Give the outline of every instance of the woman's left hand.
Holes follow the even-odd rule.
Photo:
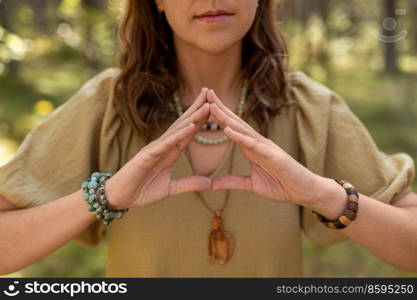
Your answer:
[[[251,176],[244,176],[228,174],[213,178],[212,189],[216,190],[223,189],[234,189],[245,190],[256,194],[279,202],[288,201],[305,206],[309,206],[314,202],[314,198],[318,196],[316,191],[322,177],[312,172],[294,159],[271,140],[261,135],[248,124],[226,107],[216,95],[212,89],[207,93],[207,100],[210,104],[210,112],[219,122],[224,128],[224,133],[230,140],[238,145],[249,162],[251,166]]]

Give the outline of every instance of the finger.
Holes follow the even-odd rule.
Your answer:
[[[275,145],[275,143],[269,139],[261,135],[257,132],[251,127],[249,129],[242,124],[241,122],[237,122],[233,119],[229,118],[223,111],[222,112],[216,104],[210,104],[210,111],[213,116],[225,127],[230,127],[234,130],[258,140],[263,143],[270,145]]]
[[[224,175],[213,178],[212,179],[212,190],[230,190],[228,189],[237,190],[243,190],[251,192],[253,191],[251,176],[229,175]]]
[[[180,150],[183,150],[190,142],[194,137],[196,133],[200,131],[205,122],[209,119],[209,114],[207,114],[207,116],[199,121],[194,125],[196,125],[193,132],[187,137],[180,142],[178,146]]]
[[[250,135],[259,139],[266,143],[270,143],[271,141],[262,135],[260,134],[254,129],[246,122],[238,116],[235,113],[225,106],[215,93],[214,90],[210,89],[207,94],[207,100],[210,104],[212,107],[211,103],[213,103],[218,106],[219,110],[223,112],[225,114],[231,119],[236,121],[237,123],[241,124],[241,128],[242,128],[241,132],[246,132],[246,134]],[[243,131],[243,128],[246,128],[246,131]],[[231,126],[233,128],[237,128],[235,127]]]
[[[239,122],[244,126],[248,128],[252,128],[252,127],[237,115],[225,105],[223,103],[220,99],[215,93],[214,90],[210,89],[207,93],[207,101],[210,103],[214,103],[227,115],[231,118],[238,122]]]
[[[187,122],[191,122],[195,124],[196,125],[193,132],[185,139],[179,144],[179,149],[181,150],[186,147],[186,146],[197,132],[200,131],[204,123],[208,120],[209,116],[209,111],[210,111],[208,102],[207,104],[206,102],[201,108],[197,110],[194,114],[187,119]]]
[[[224,127],[228,126],[232,128],[236,131],[238,131],[245,134],[254,137],[252,138],[257,138],[259,137],[254,134],[254,129],[249,129],[241,123],[228,116],[225,112],[221,110],[217,104],[210,104],[210,112],[220,123]]]
[[[202,105],[206,102],[208,89],[209,88],[203,87],[200,93],[196,99],[190,107],[181,115],[183,118],[187,118],[189,116],[195,111]]]
[[[202,120],[207,120],[209,116],[209,104],[204,102],[202,106],[201,106],[192,113],[186,118],[182,120],[174,126],[172,124],[167,131],[160,136],[164,138],[169,135],[170,135],[174,132],[179,130],[186,126],[191,122],[195,123],[196,124],[200,122]]]
[[[195,126],[194,122],[190,124],[171,135],[166,138],[153,142],[144,152],[140,151],[138,154],[138,164],[143,167],[147,168],[152,166],[161,160],[161,156],[167,153],[177,146],[179,142],[183,140],[193,133]],[[178,155],[180,151],[178,147]]]
[[[246,149],[257,154],[266,159],[271,159],[273,158],[273,154],[271,152],[269,145],[263,143],[251,137],[234,130],[228,126],[224,128],[224,133],[234,142],[245,149]]]
[[[210,110],[210,106],[208,103],[204,103],[203,105],[187,118],[185,119],[178,129],[180,129],[185,126],[187,126],[187,124],[191,122],[195,124],[203,122],[204,123],[209,117]]]
[[[208,89],[209,88],[203,87],[200,93],[196,99],[190,107],[180,116],[176,120],[170,127],[170,129],[177,129],[178,125],[184,124],[184,121],[188,118],[196,111],[206,102]]]
[[[203,176],[190,176],[188,177],[187,177],[175,180],[171,180],[170,185],[169,197],[170,196],[171,196],[186,192],[192,192],[197,191],[210,190],[211,188],[211,178]]]
[[[155,158],[150,160],[152,165],[156,163],[156,162],[160,160],[162,154],[167,154],[171,150],[176,147],[177,151],[169,156],[171,162],[171,158],[174,162],[178,157],[180,153],[189,143],[194,136],[196,132],[198,132],[207,120],[209,116],[209,104],[205,103],[202,107],[195,112],[189,119],[194,128],[183,135],[178,136],[179,132],[188,126],[190,126],[190,123],[186,126],[178,131],[163,135],[154,143],[160,147],[158,148],[153,147],[150,155],[156,156]]]

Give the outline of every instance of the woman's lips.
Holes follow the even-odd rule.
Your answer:
[[[224,21],[232,17],[234,15],[232,14],[217,14],[215,15],[205,15],[197,17],[196,18],[201,21],[209,23],[220,22]]]

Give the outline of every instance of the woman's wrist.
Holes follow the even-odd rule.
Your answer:
[[[103,220],[104,225],[108,226],[113,219],[118,219],[122,218],[124,214],[128,211],[128,209],[116,210],[111,208],[108,201],[107,196],[107,192],[105,187],[107,179],[111,178],[113,175],[112,173],[104,172],[94,172],[91,177],[81,183],[81,187],[83,191],[83,198],[87,205],[88,210],[94,214],[97,218]]]
[[[334,179],[318,176],[315,196],[312,202],[310,203],[309,208],[318,213],[329,219],[337,219],[343,213],[346,208],[347,198],[345,189],[337,183]]]
[[[125,209],[118,201],[114,192],[113,186],[112,183],[114,178],[110,177],[106,182],[106,186],[107,202],[108,207],[113,210],[120,210]]]

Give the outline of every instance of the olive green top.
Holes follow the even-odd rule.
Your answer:
[[[329,229],[315,219],[310,210],[291,203],[278,203],[245,191],[232,190],[229,203],[224,212],[224,227],[235,237],[235,252],[228,263],[209,265],[208,240],[212,215],[194,193],[185,193],[165,199],[147,208],[131,208],[123,218],[112,222],[107,233],[108,250],[106,276],[119,277],[281,277],[303,276],[301,238],[302,231],[312,241],[322,244],[330,244],[345,240],[345,236],[336,230]],[[112,81],[119,71],[115,68],[106,70],[90,80],[72,97],[52,113],[28,134],[18,150],[14,158],[0,168],[0,194],[19,207],[30,207],[48,202],[78,190],[82,181],[86,179],[95,171],[115,173],[145,145],[144,139],[136,134],[116,113],[111,92]],[[306,76],[303,72],[295,71],[290,74],[293,99],[299,103],[299,109],[292,108],[287,112],[273,119],[268,137],[298,161],[317,174],[331,178],[340,178],[352,183],[359,192],[388,203],[396,196],[411,192],[410,185],[414,177],[414,160],[405,153],[387,154],[379,150],[365,127],[349,108],[340,96]],[[103,238],[103,225],[98,220],[77,236],[75,240],[86,246],[97,245]],[[186,155],[183,151],[172,170],[174,178],[193,175],[192,167]],[[236,145],[232,174],[250,175],[250,166]],[[227,191],[204,191],[203,195],[211,208],[221,208]],[[228,151],[211,177],[226,174],[229,164],[232,144],[229,140]],[[247,122],[260,131],[251,117]]]

